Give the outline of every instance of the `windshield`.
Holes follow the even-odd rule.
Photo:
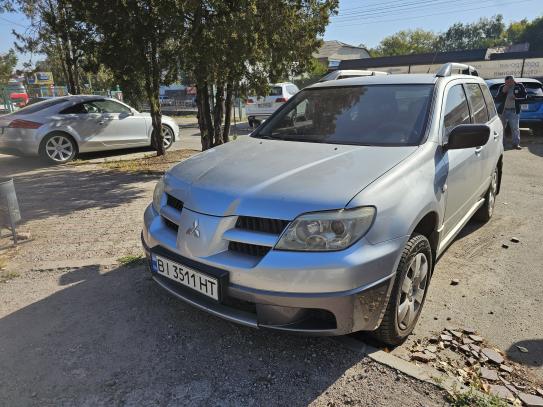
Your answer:
[[[53,106],[67,101],[69,99],[63,98],[54,98],[34,103],[11,114],[16,115],[31,114]]]
[[[523,83],[529,96],[543,96],[543,89],[541,84],[537,83]]]
[[[419,145],[423,135],[434,85],[416,84],[414,85],[376,85],[316,88],[303,90],[289,100],[285,107],[263,124],[253,137],[297,141],[339,144],[388,146],[390,145]]]

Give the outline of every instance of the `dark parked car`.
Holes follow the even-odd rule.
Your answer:
[[[515,78],[516,81],[523,84],[526,89],[528,96],[526,100],[521,104],[520,123],[521,127],[529,128],[537,135],[543,136],[543,85],[539,80],[528,78]],[[500,86],[504,84],[504,79],[491,79],[486,81],[488,85],[493,97],[496,98]]]

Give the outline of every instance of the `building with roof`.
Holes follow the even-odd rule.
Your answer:
[[[474,66],[482,78],[499,78],[508,75],[513,75],[519,77],[530,77],[539,78],[543,77],[543,53],[526,51],[512,52],[508,50],[500,53],[500,50],[483,48],[473,50],[416,54],[383,57],[342,60],[339,65],[338,69],[357,69],[385,71],[391,73],[433,73],[445,62],[460,62]]]
[[[330,41],[324,41],[323,44],[313,56],[320,61],[324,65],[329,68],[336,69],[341,61],[357,59],[363,59],[370,58],[370,55],[367,49],[363,47],[350,45],[336,40],[332,40]]]

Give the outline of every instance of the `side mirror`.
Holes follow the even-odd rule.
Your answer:
[[[486,125],[474,124],[463,124],[455,127],[451,130],[448,136],[448,143],[443,147],[447,150],[472,148],[482,146],[488,142],[490,135],[490,127]]]

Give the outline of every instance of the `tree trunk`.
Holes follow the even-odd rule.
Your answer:
[[[159,68],[157,38],[153,37],[149,46],[149,61],[147,69],[146,86],[146,91],[149,104],[153,130],[152,131],[152,143],[157,152],[157,156],[161,156],[165,155],[164,143],[163,141],[161,117],[161,112],[159,100],[160,84],[160,80],[161,72]]]
[[[222,138],[222,142],[226,144],[229,140],[229,137],[231,121],[232,110],[233,98],[233,84],[228,82],[226,91],[225,108],[225,118],[223,131]]]
[[[209,144],[205,146],[201,145],[203,150],[213,147],[213,124],[211,110],[210,101],[209,86],[207,81],[205,81],[202,90],[202,101],[203,121],[207,135],[209,139]]]
[[[198,111],[197,116],[200,133],[201,137],[202,151],[206,150],[212,147],[212,140],[205,122],[204,103],[205,95],[204,88],[206,85],[202,82],[197,82],[197,91],[196,102]]]
[[[215,97],[215,102],[213,110],[213,133],[214,145],[219,145],[223,143],[221,126],[222,128],[222,123],[224,108],[224,85],[221,84],[217,86]]]

